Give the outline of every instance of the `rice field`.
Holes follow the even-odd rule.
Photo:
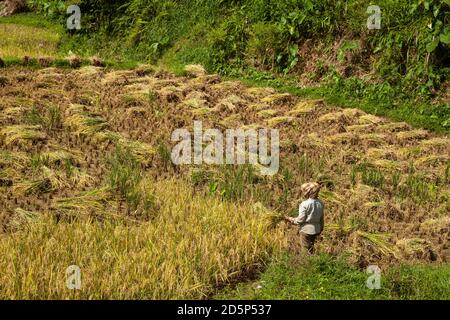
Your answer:
[[[32,57],[41,57],[56,56],[58,44],[60,39],[60,35],[54,31],[32,26],[4,23],[0,23],[0,34],[2,35],[0,38],[0,57],[5,58],[11,58],[27,56]]]
[[[1,69],[0,104],[0,270],[0,298],[78,299],[150,299],[207,298],[223,285],[243,278],[263,267],[268,258],[288,249],[296,251],[299,244],[294,229],[278,219],[283,214],[295,214],[301,197],[300,186],[304,181],[317,180],[323,185],[320,197],[326,204],[326,228],[317,250],[335,255],[346,253],[353,264],[364,267],[370,264],[397,264],[402,262],[445,263],[450,262],[450,184],[450,138],[352,109],[341,109],[318,100],[306,100],[268,88],[250,88],[237,81],[226,81],[215,75],[206,74],[200,66],[188,66],[185,76],[177,76],[157,67],[142,65],[135,69],[114,71],[96,65],[73,69],[44,68],[32,70],[19,66]],[[280,130],[280,172],[272,177],[260,176],[253,166],[173,166],[170,157],[172,131],[179,128],[192,128],[193,120],[201,120],[208,128],[276,128]],[[65,269],[72,264],[81,268],[82,289],[74,291],[67,289]]]

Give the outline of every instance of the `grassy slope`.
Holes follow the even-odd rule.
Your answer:
[[[286,256],[273,262],[257,281],[241,284],[236,287],[231,287],[216,295],[214,299],[310,299],[314,300],[327,299],[429,299],[450,300],[450,265],[436,266],[417,266],[407,265],[381,270],[381,289],[370,290],[366,283],[370,274],[349,265],[341,258],[336,259],[326,255],[313,256],[303,263],[296,262],[295,256]]]

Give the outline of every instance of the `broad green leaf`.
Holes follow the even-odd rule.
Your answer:
[[[427,44],[426,48],[427,52],[431,53],[432,52],[436,49],[439,43],[439,38],[437,38],[435,39],[431,42]]]

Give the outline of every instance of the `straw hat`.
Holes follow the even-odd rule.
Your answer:
[[[301,190],[304,196],[308,198],[317,198],[321,187],[318,183],[314,182],[309,182],[302,185],[301,186]]]

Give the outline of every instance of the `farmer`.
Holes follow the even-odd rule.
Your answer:
[[[301,241],[301,245],[303,249],[308,251],[310,254],[313,253],[315,240],[322,232],[324,227],[324,204],[317,198],[321,187],[318,183],[312,182],[301,185],[301,191],[306,200],[301,203],[299,207],[299,214],[297,218],[287,217],[285,218],[294,224],[299,225],[299,232]]]

